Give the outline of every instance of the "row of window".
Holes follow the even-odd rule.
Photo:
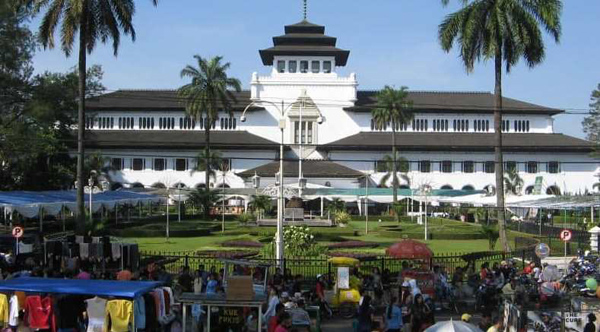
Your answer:
[[[310,121],[301,121],[303,122],[296,121],[294,124],[294,143],[299,144],[300,137],[302,137],[301,144],[313,144],[313,129],[314,123]]]
[[[489,161],[481,162],[469,161],[455,162],[448,160],[446,160],[434,163],[439,163],[439,171],[443,173],[452,173],[459,170],[454,165],[460,165],[460,171],[463,173],[475,173],[476,164],[480,162],[483,166],[483,172],[488,173],[495,173],[495,161]],[[423,173],[431,173],[434,162],[426,160],[417,162],[417,171]],[[533,174],[540,172],[540,162],[533,161],[525,162],[525,172]],[[560,163],[556,161],[546,162],[546,170],[548,173],[555,174],[560,172]],[[402,172],[411,171],[409,162],[405,161],[398,161],[398,169]],[[505,171],[517,170],[517,162],[511,161],[505,162]],[[376,169],[381,172],[385,171],[385,169],[377,166],[385,165],[384,161],[376,164]]]
[[[302,60],[299,61],[295,60],[277,60],[277,71],[280,73],[294,73],[298,72],[303,73],[308,73],[310,69],[310,73],[331,73],[332,69],[332,61],[324,61],[312,60],[314,61]]]
[[[469,132],[472,120],[473,132],[489,132],[494,130],[490,126],[490,120],[479,120],[457,119],[452,120],[452,128],[454,132]],[[434,119],[432,124],[433,126],[433,131],[440,132],[449,132],[449,120],[445,119]],[[412,119],[412,131],[429,131],[428,121],[427,119]],[[530,127],[529,120],[514,120],[514,132],[530,132]],[[388,126],[385,124],[379,124],[374,121],[374,119],[371,119],[371,131],[386,131]],[[510,120],[502,120],[502,131],[506,132],[510,131]],[[404,123],[402,124],[397,124],[396,131],[408,131],[408,125]]]
[[[142,171],[146,170],[147,166],[151,166],[150,170],[159,171],[163,171],[167,170],[168,159],[172,159],[172,169],[176,171],[186,171],[190,170],[190,160],[186,158],[152,158],[151,165],[146,164],[147,158],[131,158],[130,163],[128,169],[135,171]],[[111,164],[112,168],[116,171],[120,171],[126,169],[125,158],[111,158]],[[221,159],[224,164],[230,169],[231,164],[231,160],[227,159]]]
[[[85,125],[86,129],[114,129],[114,117],[89,117],[86,117],[86,121]],[[235,130],[237,127],[237,119],[233,117],[223,117],[212,124],[212,129],[216,129],[218,123],[220,123],[220,130]],[[155,117],[137,117],[137,129],[155,129]],[[175,129],[175,117],[160,117],[158,120],[158,129],[170,130]],[[196,119],[189,117],[179,117],[179,129],[188,130],[192,130],[196,128]],[[136,118],[132,117],[118,117],[118,129],[134,129]],[[204,129],[208,120],[201,117],[198,122],[199,129]]]

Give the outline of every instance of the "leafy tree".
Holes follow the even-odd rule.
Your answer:
[[[519,176],[518,172],[515,168],[511,168],[505,172],[504,181],[504,187],[505,193],[515,195],[520,195],[523,187],[524,183],[523,179]]]
[[[208,217],[209,216],[210,208],[214,206],[217,201],[218,201],[219,197],[217,193],[213,191],[206,191],[201,188],[199,188],[193,191],[192,191],[189,197],[190,200],[194,205],[202,207],[203,214]]]
[[[393,187],[393,204],[397,204],[397,193],[398,187],[396,133],[400,126],[407,123],[413,118],[412,107],[412,102],[408,98],[408,88],[404,86],[399,89],[395,89],[390,86],[385,86],[377,95],[377,108],[373,109],[372,114],[375,123],[378,127],[385,128],[390,124],[392,131],[392,167],[391,172],[393,179],[392,183]]]
[[[493,59],[495,74],[495,102],[494,113],[496,181],[500,239],[504,250],[509,251],[509,247],[505,229],[504,190],[501,122],[502,124],[502,68],[504,64],[507,72],[523,57],[529,67],[533,67],[543,61],[545,53],[543,35],[540,27],[547,31],[556,42],[560,40],[561,30],[560,18],[562,10],[562,0],[459,0],[462,4],[462,8],[446,17],[439,27],[439,39],[442,47],[446,52],[450,51],[455,43],[460,50],[460,57],[468,73],[474,70],[474,64],[481,59]],[[451,0],[442,0],[443,5],[447,5]]]
[[[599,83],[597,89],[593,90],[591,96],[590,111],[590,115],[587,116],[582,123],[583,127],[583,131],[586,133],[588,141],[594,142],[597,146],[594,156],[600,156],[600,85]],[[597,185],[600,186],[600,181]]]
[[[214,183],[216,180],[216,171],[222,169],[223,160],[219,151],[209,151],[210,157],[206,156],[207,151],[203,149],[198,155],[196,159],[196,168],[192,169],[192,173],[197,172],[206,172],[208,175],[208,180],[205,184],[207,188],[210,184],[210,179],[212,178]]]
[[[43,47],[53,49],[55,45],[54,36],[60,23],[61,48],[67,57],[71,55],[74,44],[78,42],[78,103],[77,140],[78,144],[77,153],[77,214],[78,218],[77,231],[80,235],[85,232],[84,185],[86,180],[84,176],[84,149],[86,78],[86,52],[91,54],[99,40],[104,43],[112,39],[112,45],[115,57],[118,52],[121,34],[130,35],[133,41],[135,40],[135,30],[133,24],[133,16],[135,12],[135,2],[130,0],[74,0],[70,1],[58,0],[28,0],[35,16],[47,8],[41,22],[38,35]],[[158,0],[152,0],[153,4],[157,5]],[[78,33],[79,41],[74,39]]]
[[[260,218],[261,215],[269,214],[272,209],[272,200],[270,196],[264,195],[253,195],[252,197],[253,199],[251,203],[250,203],[253,208],[258,212]]]
[[[399,178],[403,179],[410,187],[410,179],[406,173],[409,171],[408,161],[402,157],[396,158],[396,167],[394,167],[394,158],[389,155],[385,155],[381,161],[377,165],[377,171],[387,173],[380,179],[379,186],[384,188],[387,187],[387,183],[392,176],[393,181],[397,181],[391,185],[398,187],[399,185]],[[394,168],[397,173],[395,177],[393,176]]]
[[[112,182],[110,174],[111,172],[115,171],[114,167],[112,166],[110,158],[102,156],[99,152],[95,152],[86,156],[86,160],[84,168],[85,175],[89,179],[90,177],[94,179],[94,186],[100,186],[102,180],[107,181],[110,183]]]
[[[480,232],[488,241],[488,247],[490,251],[494,249],[497,241],[500,236],[499,232],[497,228],[493,226],[487,226],[483,225],[480,231]]]
[[[326,209],[333,218],[335,218],[335,216],[338,212],[345,211],[346,206],[345,202],[338,197],[334,197],[329,203],[326,208]]]
[[[180,76],[183,78],[188,78],[192,81],[178,89],[178,95],[185,105],[187,113],[191,116],[199,120],[204,118],[205,140],[205,144],[204,157],[205,161],[204,165],[212,165],[211,159],[210,138],[211,129],[218,117],[219,110],[230,111],[231,101],[236,100],[231,89],[238,92],[241,91],[241,82],[236,78],[228,77],[227,71],[230,67],[230,63],[222,63],[223,57],[219,56],[208,59],[195,55],[194,57],[197,62],[197,67],[190,65],[181,70]],[[205,190],[207,193],[211,190],[209,185],[210,178],[210,172],[205,172]]]

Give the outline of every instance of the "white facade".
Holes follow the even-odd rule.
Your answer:
[[[391,127],[379,128],[373,123],[371,112],[351,109],[359,103],[358,79],[354,73],[345,77],[337,74],[335,55],[274,55],[271,69],[266,75],[250,74],[250,96],[248,101],[265,108],[246,113],[245,122],[241,121],[241,108],[231,113],[222,112],[213,126],[213,133],[241,131],[266,139],[276,145],[281,143],[280,120],[286,122],[282,140],[286,148],[285,158],[319,159],[330,160],[358,171],[368,173],[376,183],[383,173],[376,173],[376,162],[391,152],[381,149],[370,149],[366,146],[349,149],[323,148],[331,144],[360,133],[391,132]],[[569,144],[538,150],[531,146],[521,152],[514,148],[504,154],[504,162],[515,162],[520,175],[524,181],[523,191],[529,193],[538,176],[543,177],[543,189],[556,186],[561,192],[580,193],[593,190],[592,186],[600,169],[597,161],[589,157],[590,146],[588,142],[567,137]],[[421,151],[417,144],[407,151],[399,150],[400,156],[411,162],[408,174],[411,188],[427,182],[434,188],[473,189],[480,190],[495,183],[493,172],[486,172],[486,163],[494,160],[492,147],[470,151],[464,148],[435,150],[430,147]],[[113,158],[122,168],[114,174],[113,181],[128,185],[140,183],[145,186],[161,183],[169,185],[181,183],[188,187],[195,187],[204,184],[204,172],[192,172],[199,149],[171,149],[164,147],[147,150],[96,147],[104,156]],[[109,131],[120,132],[189,131],[204,132],[204,119],[189,119],[182,108],[131,110],[121,107],[117,110],[105,108],[91,110],[86,127],[92,131]],[[425,141],[430,133],[444,133],[448,135],[493,134],[493,113],[482,105],[481,112],[456,109],[456,105],[445,110],[443,104],[436,104],[434,110],[416,106],[413,121],[397,129],[399,133],[419,133]],[[553,115],[561,112],[541,112],[524,110],[508,112],[504,116],[503,131],[507,134],[554,134]],[[221,152],[223,157],[231,160],[232,173],[239,173],[276,161],[278,157],[277,149],[270,148],[234,149],[213,147]],[[307,180],[312,183],[340,188],[354,188],[360,185],[356,179],[334,179],[327,177],[315,177]],[[249,182],[230,175],[230,187],[247,187]],[[299,112],[299,100],[306,95],[316,107],[307,106]],[[301,155],[298,130],[301,122],[305,129]],[[143,170],[134,170],[133,159],[144,159]],[[154,160],[165,158],[166,166],[155,168]],[[177,159],[185,159],[185,169],[177,170]],[[262,185],[269,185],[275,178],[263,177]],[[431,166],[428,171],[419,166],[428,160]],[[443,169],[443,162],[450,162],[451,167]],[[390,141],[382,140],[381,145],[389,145]],[[485,94],[474,93],[476,97],[483,98]],[[525,137],[523,145],[531,144]],[[452,98],[462,98],[460,92]]]

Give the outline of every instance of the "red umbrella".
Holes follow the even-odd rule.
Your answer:
[[[428,248],[426,244],[421,242],[409,239],[405,239],[389,247],[386,251],[386,255],[389,256],[402,259],[428,259],[433,256],[433,252]]]

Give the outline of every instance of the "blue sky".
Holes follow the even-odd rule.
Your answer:
[[[154,8],[149,0],[136,0],[137,10],[134,23],[137,33],[136,43],[123,37],[118,57],[114,58],[110,45],[100,45],[89,58],[88,64],[101,64],[105,72],[104,83],[111,90],[122,88],[147,89],[176,88],[184,83],[179,77],[179,70],[192,61],[193,54],[204,56],[222,55],[233,64],[229,75],[239,78],[247,89],[252,72],[269,72],[261,63],[257,50],[272,46],[271,37],[282,34],[284,25],[299,22],[302,18],[302,0],[161,0],[158,7]],[[493,68],[489,62],[477,65],[474,73],[467,75],[455,51],[448,54],[440,49],[437,39],[437,27],[446,14],[457,8],[456,4],[447,8],[442,7],[439,0],[309,0],[308,13],[309,21],[325,25],[327,34],[338,38],[338,46],[351,51],[347,66],[339,71],[343,74],[356,72],[361,89],[377,89],[387,84],[399,86],[406,85],[412,90],[471,91],[493,91]],[[531,70],[521,62],[504,80],[503,92],[506,96],[543,105],[581,112],[587,110],[591,91],[600,83],[600,68],[598,61],[600,50],[597,33],[600,29],[600,0],[564,0],[562,40],[558,45],[547,38],[547,52],[545,62]],[[77,57],[66,58],[60,50],[39,50],[34,59],[35,71],[63,71],[76,65]],[[561,115],[556,118],[555,131],[583,138],[581,126],[582,115]],[[37,30],[39,19],[31,23],[33,29]]]

